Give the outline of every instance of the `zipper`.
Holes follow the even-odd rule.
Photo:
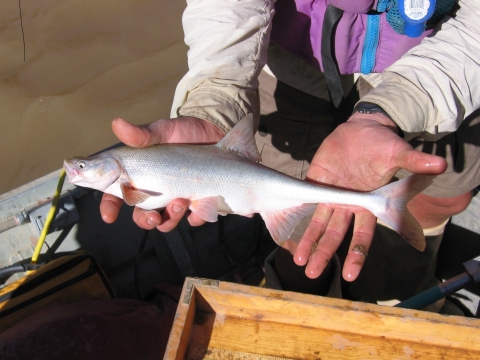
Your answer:
[[[367,15],[367,20],[366,33],[363,46],[362,57],[360,67],[360,72],[364,74],[368,74],[372,72],[374,68],[376,60],[376,53],[378,45],[379,34],[380,26],[380,15],[374,14],[376,15]]]
[[[377,10],[379,12],[383,12],[387,11],[387,10],[390,6],[392,0],[378,0],[377,7],[376,11]]]

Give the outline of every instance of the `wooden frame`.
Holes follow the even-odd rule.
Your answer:
[[[480,320],[455,316],[446,316],[421,311],[387,307],[364,303],[247,286],[207,279],[186,278],[164,359],[172,360],[189,359],[344,359],[480,359]]]

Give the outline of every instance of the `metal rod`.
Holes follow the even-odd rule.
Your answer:
[[[452,294],[468,285],[474,281],[467,271],[463,273],[436,286],[399,303],[395,307],[420,310],[433,303],[447,296]]]

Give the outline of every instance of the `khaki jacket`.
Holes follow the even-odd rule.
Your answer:
[[[226,132],[246,114],[253,113],[256,120],[259,116],[258,75],[266,63],[272,18],[274,14],[274,0],[189,0],[183,18],[186,44],[190,47],[188,54],[189,70],[177,86],[170,117],[193,116],[210,121]],[[459,9],[454,18],[446,18],[438,27],[437,31],[384,71],[381,83],[361,100],[376,103],[383,107],[404,132],[407,139],[420,136],[432,141],[456,130],[464,118],[480,107],[480,13],[480,2],[473,0],[459,0]]]

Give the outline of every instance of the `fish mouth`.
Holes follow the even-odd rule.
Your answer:
[[[63,168],[68,178],[68,183],[70,183],[74,184],[78,179],[79,175],[78,171],[74,169],[70,159],[66,159],[63,163]]]

